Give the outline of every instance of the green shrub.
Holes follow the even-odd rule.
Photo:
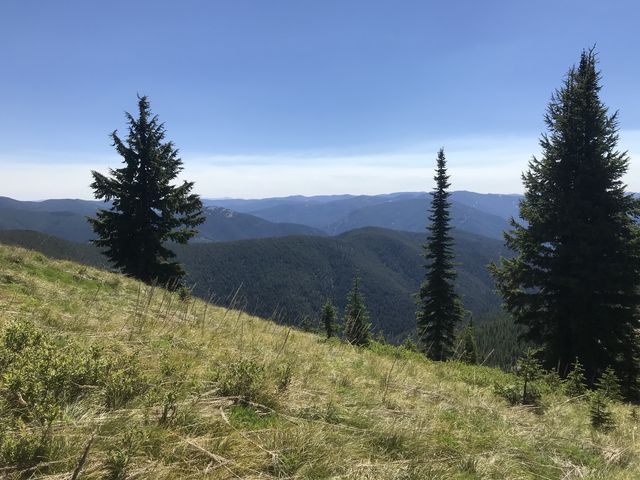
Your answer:
[[[413,338],[409,337],[408,337],[401,343],[401,347],[411,352],[418,352],[418,348],[416,343]]]
[[[139,431],[127,431],[116,444],[111,447],[107,454],[105,465],[107,472],[106,479],[111,480],[124,480],[127,476],[128,467],[132,459],[138,452],[144,439],[144,435]]]
[[[101,388],[104,393],[106,406],[116,408],[143,390],[144,385],[134,356],[109,354],[101,347],[82,348],[74,342],[64,339],[57,339],[26,321],[16,321],[7,325],[0,335],[0,409],[2,413],[0,420],[0,461],[4,465],[17,466],[24,470],[49,459],[52,446],[52,426],[59,418],[64,407],[79,399],[88,392]]]
[[[27,422],[34,421],[42,425],[50,424],[58,415],[63,406],[77,399],[85,392],[84,386],[98,384],[102,373],[99,367],[99,358],[71,342],[57,343],[47,334],[37,329],[29,322],[13,322],[4,330],[0,344],[0,397],[13,415]]]
[[[549,370],[543,374],[542,379],[544,383],[551,391],[556,392],[561,392],[563,389],[563,382],[557,370]]]
[[[4,350],[9,353],[18,353],[28,347],[39,346],[43,344],[45,340],[45,335],[30,322],[22,321],[24,322],[13,322],[8,325],[3,333],[2,342],[3,351]]]
[[[177,411],[177,394],[175,390],[171,390],[166,392],[164,397],[163,402],[162,410],[159,422],[161,424],[166,424],[170,422],[175,416]]]
[[[112,409],[122,408],[131,400],[145,391],[148,385],[140,370],[139,362],[137,357],[134,353],[133,355],[126,355],[109,363],[106,368],[106,372],[103,384],[104,403],[107,408]]]
[[[184,285],[179,285],[176,290],[179,298],[182,302],[186,302],[192,298],[192,290]]]
[[[514,384],[510,384],[504,385],[496,383],[494,386],[494,393],[499,396],[505,399],[511,405],[516,405],[520,403],[521,398],[520,391],[518,386]]]
[[[275,400],[270,388],[264,367],[249,359],[242,359],[237,362],[225,365],[217,372],[217,381],[221,395],[235,398],[239,403],[256,403],[269,406],[273,404]]]
[[[11,427],[5,425],[0,428],[0,466],[5,467],[12,467],[18,470],[25,470],[40,463],[48,461],[53,457],[52,453],[52,438],[50,426],[42,427],[36,429],[27,427],[22,421],[18,421]]]

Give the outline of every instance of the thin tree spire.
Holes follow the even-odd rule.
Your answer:
[[[432,200],[430,210],[427,242],[424,246],[424,257],[427,261],[425,278],[418,293],[419,309],[416,314],[419,347],[426,355],[435,360],[445,360],[449,358],[453,350],[455,324],[462,318],[463,311],[454,287],[456,275],[453,263],[454,257],[453,247],[454,243],[451,236],[449,190],[450,184],[447,172],[444,150],[440,149],[437,156],[436,174],[434,178],[436,185],[432,193]]]

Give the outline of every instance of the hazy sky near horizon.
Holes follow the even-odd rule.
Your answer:
[[[168,136],[180,149],[185,166],[184,177],[196,181],[196,191],[204,196],[252,198],[295,194],[380,193],[431,189],[436,150],[445,147],[454,188],[484,192],[521,193],[520,174],[533,154],[538,154],[538,138],[544,130],[543,115],[551,94],[584,48],[596,44],[603,76],[602,98],[612,110],[620,110],[621,148],[631,154],[631,168],[626,180],[631,190],[640,191],[640,37],[637,33],[640,5],[633,1],[498,1],[342,0],[112,1],[108,2],[3,0],[0,4],[0,195],[21,199],[90,198],[90,171],[120,166],[107,134],[116,129],[125,134],[124,111],[136,111],[136,93],[149,95],[152,108],[166,124]]]

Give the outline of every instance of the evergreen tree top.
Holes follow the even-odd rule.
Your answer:
[[[462,319],[462,309],[453,283],[456,277],[454,266],[453,239],[450,234],[450,206],[448,189],[450,185],[446,167],[444,149],[438,151],[436,162],[435,187],[432,193],[429,211],[429,220],[427,241],[423,247],[424,251],[423,256],[427,260],[425,278],[418,293],[419,309],[416,314],[418,340],[422,351],[435,360],[445,360],[451,355],[453,348],[455,324]]]
[[[364,299],[360,290],[360,277],[356,274],[353,282],[353,286],[347,297],[347,305],[344,311],[345,338],[352,344],[360,346],[364,346],[368,344],[370,339],[370,326],[368,313],[364,303]]]
[[[92,243],[105,249],[105,253],[117,268],[130,275],[148,282],[157,281],[162,283],[175,282],[185,274],[179,263],[168,261],[176,256],[167,246],[167,242],[185,243],[198,232],[194,228],[206,220],[202,213],[202,203],[198,195],[192,193],[193,182],[184,181],[176,186],[171,183],[182,170],[182,162],[173,143],[165,140],[165,127],[151,111],[147,96],[138,96],[138,118],[126,112],[128,135],[123,141],[115,129],[110,135],[116,150],[121,155],[124,166],[109,170],[109,176],[93,171],[92,187],[96,198],[112,202],[109,210],[98,210],[95,218],[88,219],[99,238]]]
[[[512,230],[505,235],[507,246],[518,254],[512,258],[501,260],[501,267],[491,267],[505,306],[519,324],[526,326],[526,338],[543,348],[545,365],[566,374],[573,359],[578,357],[584,369],[587,384],[591,386],[600,372],[610,364],[621,379],[628,397],[637,391],[640,352],[637,336],[640,320],[637,307],[640,302],[640,234],[635,220],[640,211],[640,202],[626,192],[623,176],[627,171],[629,160],[627,153],[617,149],[618,129],[617,113],[611,114],[599,97],[601,76],[597,68],[598,60],[593,48],[582,52],[579,63],[570,68],[560,88],[553,93],[544,119],[548,130],[541,137],[542,154],[532,159],[523,177],[525,195],[519,206],[522,222],[511,219]]]
[[[618,112],[609,115],[608,108],[599,98],[601,74],[597,69],[597,56],[593,48],[582,52],[579,64],[570,68],[561,87],[553,93],[544,118],[548,131],[542,134],[540,142],[543,153],[541,158],[534,157],[529,164],[529,170],[522,175],[525,188],[525,201],[521,205],[521,217],[528,222],[562,220],[554,217],[562,214],[562,209],[541,209],[549,200],[549,195],[561,196],[570,207],[576,204],[595,209],[604,208],[613,200],[623,201],[638,214],[638,203],[631,194],[625,194],[625,185],[621,177],[627,172],[629,161],[627,152],[617,150],[618,134]]]

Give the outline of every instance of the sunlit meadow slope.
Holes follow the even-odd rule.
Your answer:
[[[513,382],[512,376],[492,368],[467,366],[456,362],[433,363],[408,350],[377,344],[364,350],[243,314],[138,283],[122,276],[63,261],[53,261],[40,254],[0,244],[0,478],[212,478],[485,479],[640,478],[640,461],[636,433],[640,423],[631,406],[614,404],[616,428],[606,433],[591,429],[587,402],[543,388],[542,410],[512,406],[494,394],[494,385]]]

